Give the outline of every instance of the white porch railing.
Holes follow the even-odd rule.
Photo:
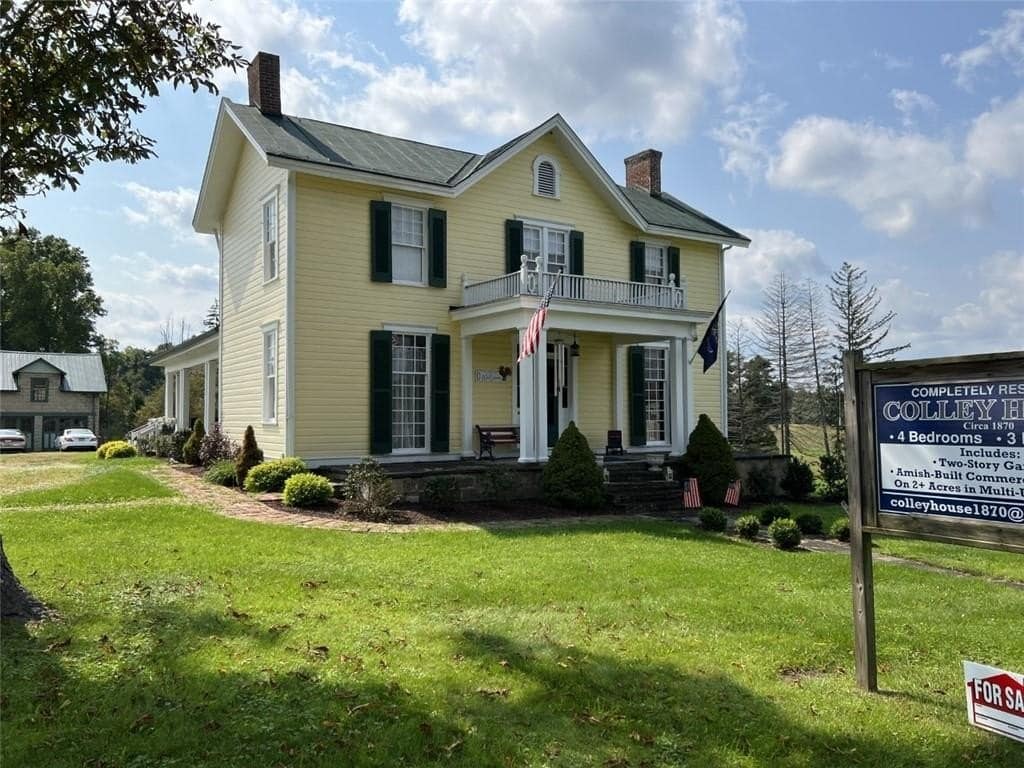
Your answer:
[[[559,281],[552,296],[570,300],[659,309],[682,309],[686,308],[685,281],[677,285],[675,275],[671,275],[665,284],[644,283],[580,275],[556,274],[530,269],[525,263],[519,271],[489,279],[473,281],[463,276],[463,306],[468,307],[521,296],[543,296],[555,280]]]
[[[155,417],[147,420],[145,424],[138,426],[127,433],[126,438],[129,442],[136,444],[140,441],[161,434],[165,425],[173,428],[175,424],[174,418],[170,417]]]

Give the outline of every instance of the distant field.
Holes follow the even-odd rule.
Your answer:
[[[791,436],[793,448],[792,453],[810,464],[816,473],[819,471],[818,458],[825,453],[825,445],[821,427],[814,424],[792,424],[791,429]],[[780,431],[777,427],[772,429],[781,451],[781,438]],[[830,440],[834,440],[834,431],[829,429]]]

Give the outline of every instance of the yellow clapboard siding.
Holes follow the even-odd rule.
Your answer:
[[[299,174],[296,181],[295,344],[295,415],[296,453],[311,458],[356,457],[369,451],[369,332],[390,325],[420,326],[452,336],[450,451],[461,452],[461,392],[459,327],[449,319],[449,308],[461,304],[461,274],[480,279],[505,273],[504,220],[511,218],[532,218],[571,226],[585,233],[585,273],[615,279],[629,279],[629,241],[639,239],[677,245],[681,251],[681,270],[688,286],[688,306],[713,311],[720,297],[718,245],[644,235],[626,222],[597,193],[549,135],[499,168],[457,199],[442,199]],[[444,289],[375,283],[370,280],[369,202],[374,198],[446,209],[448,228],[448,286]],[[581,359],[579,424],[597,451],[614,420],[612,340],[595,335],[586,342],[593,352]],[[510,383],[474,384],[474,420],[506,423],[512,416]],[[538,153],[555,157],[561,168],[560,200],[532,195],[532,164]],[[512,333],[478,338],[474,345],[474,369],[513,363]],[[704,376],[694,367],[696,411],[720,420],[720,365]]]
[[[235,440],[240,440],[247,425],[253,426],[257,441],[269,458],[284,454],[286,365],[285,342],[286,336],[285,287],[287,264],[287,172],[268,168],[256,152],[247,144],[241,154],[232,189],[221,223],[223,270],[221,329],[223,357],[221,364],[221,404],[223,429]],[[268,323],[278,323],[277,425],[263,424],[262,329]],[[261,229],[263,201],[277,191],[279,276],[276,280],[264,283]]]

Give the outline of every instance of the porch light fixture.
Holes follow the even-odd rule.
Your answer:
[[[570,353],[571,357],[576,358],[580,357],[580,347],[576,340],[575,334],[574,339],[572,344],[570,346]]]

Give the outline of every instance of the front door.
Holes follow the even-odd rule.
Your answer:
[[[568,426],[570,389],[569,382],[569,357],[567,344],[560,342],[547,345],[547,422],[548,448],[553,448],[563,430]]]

